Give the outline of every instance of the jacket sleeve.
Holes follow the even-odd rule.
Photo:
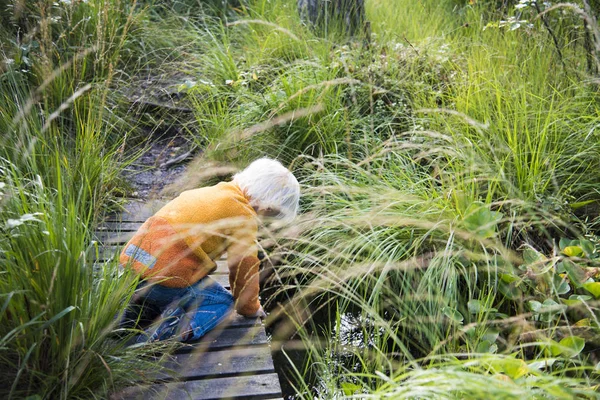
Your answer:
[[[241,315],[248,316],[255,314],[260,307],[259,297],[259,266],[260,262],[257,256],[257,248],[256,244],[257,228],[256,222],[249,221],[236,230],[231,239],[227,252],[229,272],[229,279],[233,295],[236,301],[235,304],[236,311]]]

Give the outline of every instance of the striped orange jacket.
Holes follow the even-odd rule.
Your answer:
[[[238,186],[231,182],[223,182],[213,186],[187,191],[168,203],[144,223],[124,248],[120,256],[121,264],[128,265],[145,279],[167,287],[179,288],[193,285],[208,274],[216,265],[214,261],[226,252],[228,261],[230,286],[236,302],[236,310],[243,315],[250,315],[256,313],[260,306],[258,295],[259,289],[257,248],[256,241],[258,226],[257,215],[246,197]]]

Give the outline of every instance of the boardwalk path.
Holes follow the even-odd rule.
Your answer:
[[[281,388],[274,367],[268,339],[264,327],[259,319],[251,319],[235,316],[232,320],[222,324],[198,342],[178,351],[166,367],[168,371],[157,374],[152,385],[141,387],[131,388],[115,396],[115,399],[220,399],[226,398],[243,399],[269,399],[282,398]],[[147,218],[160,208],[163,202],[131,202],[123,214],[106,222],[96,235],[103,246],[99,261],[113,257]],[[209,276],[229,289],[226,260],[220,260],[215,272]]]

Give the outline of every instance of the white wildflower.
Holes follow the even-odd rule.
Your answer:
[[[36,216],[43,215],[42,213],[35,213],[31,214],[26,214],[22,215],[19,219],[8,219],[6,223],[7,227],[10,228],[14,228],[24,224],[26,222],[32,221],[39,222],[43,222],[39,219],[35,217],[38,217]]]
[[[10,219],[8,219],[6,223],[7,227],[10,228],[14,228],[23,224],[24,223],[20,220]]]

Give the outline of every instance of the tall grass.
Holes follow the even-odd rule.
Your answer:
[[[18,133],[3,142],[7,177],[2,248],[9,266],[1,284],[7,289],[5,346],[12,396],[37,392],[47,397],[75,397],[131,379],[135,354],[118,346],[111,351],[112,318],[133,290],[129,281],[111,279],[113,269],[94,276],[81,254],[91,251],[86,226],[92,221],[110,190],[118,185],[119,129],[128,129],[108,89],[121,79],[169,72],[170,68],[196,77],[181,88],[194,111],[193,139],[206,150],[196,166],[212,159],[242,164],[264,154],[284,160],[302,179],[304,216],[291,228],[272,233],[279,291],[272,301],[287,300],[274,314],[282,313],[308,350],[308,364],[290,367],[299,397],[480,398],[484,392],[499,397],[595,397],[598,325],[596,295],[600,175],[597,92],[589,79],[582,31],[577,18],[550,19],[557,41],[539,19],[511,32],[497,21],[517,14],[504,6],[498,14],[495,2],[374,0],[365,3],[373,34],[350,42],[333,32],[321,37],[298,19],[294,0],[248,1],[207,16],[193,13],[206,7],[194,1],[180,0],[173,4],[91,0],[68,5],[34,1],[15,21],[29,29],[25,42],[6,47],[4,56],[15,60],[3,77],[0,130]],[[37,88],[32,105],[25,106],[27,81]],[[61,362],[55,365],[44,364],[48,353]],[[106,307],[91,307],[95,295]],[[49,18],[45,25],[34,25],[39,16]],[[30,110],[16,120],[19,108]],[[55,77],[50,71],[66,64]],[[47,22],[60,15],[62,22]]]
[[[30,2],[9,20],[29,33],[3,48],[0,82],[0,166],[2,173],[0,212],[0,259],[2,263],[0,278],[0,368],[3,372],[0,384],[2,398],[103,398],[129,384],[143,380],[145,370],[156,368],[158,360],[147,358],[158,346],[134,349],[125,347],[122,333],[116,336],[119,318],[135,288],[136,278],[118,273],[117,260],[94,266],[94,256],[98,249],[91,231],[108,209],[114,194],[122,190],[120,171],[135,160],[133,154],[123,153],[131,127],[116,107],[111,90],[118,78],[118,69],[126,65],[137,68],[136,62],[131,63],[129,50],[137,47],[132,33],[134,24],[143,20],[143,9],[137,9],[136,3],[115,1],[60,2]],[[11,24],[1,39],[3,44],[11,42]]]
[[[577,273],[565,271],[562,264],[571,262],[558,241],[586,237],[596,244],[593,221],[599,217],[593,208],[586,224],[574,214],[582,204],[597,204],[600,178],[597,95],[587,81],[583,47],[565,46],[560,60],[552,38],[539,19],[530,27],[511,31],[489,24],[506,16],[489,12],[489,4],[469,5],[464,2],[372,2],[366,4],[374,33],[371,44],[337,43],[317,37],[288,13],[290,1],[271,9],[262,2],[250,3],[243,20],[214,35],[211,50],[199,62],[207,82],[191,92],[204,142],[214,143],[218,158],[236,161],[267,153],[287,160],[304,182],[304,218],[290,230],[277,233],[282,265],[277,267],[279,292],[273,300],[291,299],[281,310],[309,351],[307,365],[291,367],[299,397],[372,396],[478,398],[485,388],[501,398],[526,393],[533,381],[539,395],[557,398],[578,394],[595,398],[593,366],[596,356],[591,350],[597,343],[597,305],[581,278],[594,285],[595,251],[575,262]],[[294,119],[283,125],[259,125],[265,119],[322,103],[325,107],[316,115]],[[264,127],[242,141],[222,141],[253,125]],[[580,35],[568,20],[555,28],[561,38]]]

